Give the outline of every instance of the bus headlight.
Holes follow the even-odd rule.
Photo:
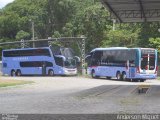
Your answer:
[[[68,73],[68,70],[66,69],[63,70],[65,71],[63,72]]]

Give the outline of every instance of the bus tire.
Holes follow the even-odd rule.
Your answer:
[[[121,73],[118,71],[116,74],[116,76],[117,80],[121,80]]]
[[[16,76],[21,76],[21,72],[22,71],[18,70],[17,69]]]
[[[11,76],[16,76],[16,74],[15,70],[11,70]]]
[[[122,76],[122,80],[125,81],[126,79],[126,74],[127,73],[123,72],[121,78]]]
[[[112,78],[108,76],[105,78],[109,80]]]
[[[54,71],[53,70],[49,70],[48,73],[49,76],[54,76]]]

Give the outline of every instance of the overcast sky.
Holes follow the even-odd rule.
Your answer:
[[[13,0],[0,0],[0,8],[2,8],[9,3],[15,1]]]

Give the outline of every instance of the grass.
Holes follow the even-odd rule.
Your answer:
[[[2,87],[13,86],[20,85],[34,83],[31,81],[27,81],[13,80],[0,80],[0,89]]]

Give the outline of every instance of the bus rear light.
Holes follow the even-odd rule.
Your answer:
[[[136,70],[137,73],[140,73],[140,67],[137,67]]]

